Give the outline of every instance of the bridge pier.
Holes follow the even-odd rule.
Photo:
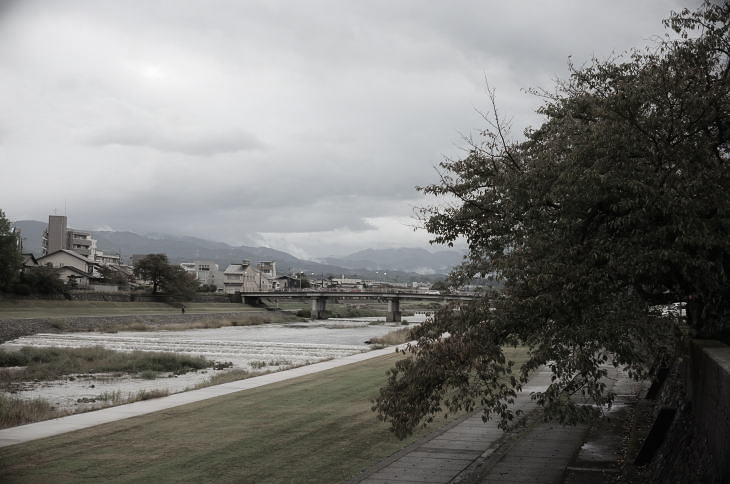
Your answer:
[[[311,319],[324,319],[325,315],[327,297],[320,296],[316,296],[312,298],[311,315]]]
[[[401,322],[400,299],[395,297],[393,298],[388,298],[388,310],[386,316],[386,322]]]
[[[264,305],[260,297],[256,296],[245,296],[244,294],[243,299],[243,303],[250,306],[256,307],[260,307],[264,306]]]

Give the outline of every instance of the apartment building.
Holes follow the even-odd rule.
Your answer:
[[[249,260],[244,260],[239,264],[231,264],[225,269],[223,282],[225,294],[234,294],[238,292],[265,291],[270,291],[274,289],[276,285],[275,278],[275,263],[271,262],[259,263],[255,268]],[[271,264],[262,267],[268,268],[267,272],[259,270],[262,264]],[[274,277],[270,276],[273,272]]]
[[[56,252],[59,250],[70,250],[88,259],[93,262],[103,265],[121,264],[121,256],[114,254],[109,254],[97,248],[97,241],[92,237],[90,232],[67,227],[67,216],[49,215],[49,219],[48,224],[42,235],[42,255],[45,256]]]
[[[218,264],[211,261],[203,261],[198,260],[191,262],[184,262],[179,265],[188,272],[194,275],[196,280],[202,285],[211,285],[216,286],[218,292],[224,292],[224,272],[220,271]]]

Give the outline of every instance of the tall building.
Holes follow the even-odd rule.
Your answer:
[[[48,224],[42,235],[42,256],[48,255],[60,250],[64,249],[72,251],[94,262],[104,265],[115,264],[120,264],[121,260],[120,256],[113,254],[106,254],[102,251],[97,249],[97,241],[92,237],[90,232],[69,228],[67,224],[67,216],[49,215],[49,219]]]
[[[93,261],[96,250],[96,240],[92,238],[89,232],[68,228],[66,216],[49,215],[49,221],[47,227],[44,231],[42,237],[42,255],[47,255],[62,249],[71,250]]]
[[[256,269],[260,272],[267,276],[271,279],[275,279],[277,277],[276,268],[276,262],[272,261],[262,261],[257,263]]]
[[[62,249],[68,249],[67,244],[67,217],[63,216],[49,215],[49,219],[48,224],[42,235],[42,255],[46,255]]]

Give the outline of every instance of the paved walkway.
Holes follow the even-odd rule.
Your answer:
[[[0,447],[12,445],[90,427],[101,424],[146,414],[231,393],[254,388],[307,375],[393,353],[397,347],[388,347],[309,365],[251,378],[175,394],[165,397],[132,403],[40,422],[0,430]]]
[[[512,434],[504,434],[493,420],[483,424],[479,411],[427,440],[419,442],[382,462],[355,481],[367,484],[398,484],[472,482],[501,483],[563,483],[566,471],[574,460],[586,438],[588,425],[570,426],[548,423],[533,424],[525,430]],[[527,413],[537,410],[537,404],[529,398],[531,392],[544,390],[550,383],[551,373],[544,369],[533,375],[515,401],[515,407]],[[628,378],[611,366],[606,368],[609,372],[608,383],[609,389],[617,382],[623,382]]]
[[[472,415],[429,440],[415,444],[382,463],[368,475],[358,481],[366,484],[403,483],[448,483],[471,472],[479,462],[493,453],[502,441],[504,434],[497,426],[496,421],[482,422],[480,411]],[[531,392],[542,391],[549,385],[551,373],[545,369],[534,374],[515,399],[515,408],[527,413],[535,409],[537,404],[529,398]]]

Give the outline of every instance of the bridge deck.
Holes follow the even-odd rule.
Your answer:
[[[478,296],[466,295],[444,294],[427,294],[410,292],[394,291],[350,291],[316,290],[296,290],[292,291],[264,291],[242,292],[240,296],[247,297],[284,298],[311,298],[334,297],[345,298],[349,297],[362,298],[369,298],[392,299],[390,298],[421,300],[465,300],[465,301],[477,299]]]

